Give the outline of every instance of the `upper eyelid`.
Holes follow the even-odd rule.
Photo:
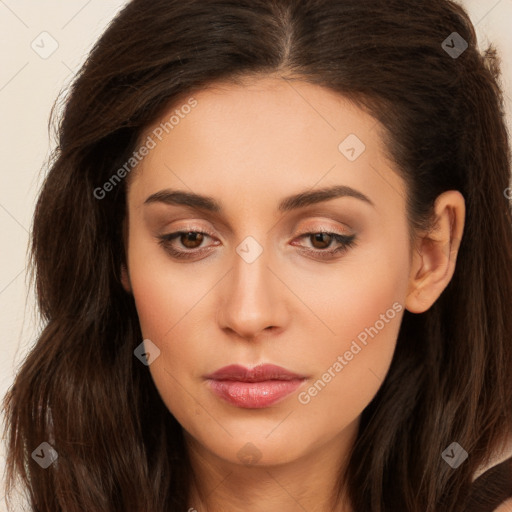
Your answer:
[[[293,230],[304,222],[325,223],[333,223],[336,227],[331,231],[343,230],[349,234],[356,228],[362,228],[361,222],[365,216],[358,210],[353,210],[353,205],[349,204],[339,210],[337,205],[319,203],[305,207],[299,211],[298,210],[287,212],[272,223],[266,234],[273,230]],[[236,230],[229,220],[211,212],[198,211],[185,205],[180,207],[180,211],[172,213],[172,208],[161,212],[153,218],[153,213],[149,214],[147,221],[154,230],[165,230],[170,233],[169,225],[181,222],[185,224],[205,223],[213,227],[206,229],[213,229],[226,239],[230,238]],[[171,231],[182,230],[181,226],[173,230]],[[200,231],[204,228],[194,230]]]
[[[355,231],[349,225],[333,218],[325,219],[310,219],[305,220],[309,225],[301,229],[293,229],[293,231],[299,231],[300,234],[304,233],[333,232],[342,235],[350,236]],[[204,232],[209,235],[216,236],[215,232],[220,232],[224,237],[231,229],[223,224],[219,227],[214,228],[204,227],[193,223],[198,222],[199,221],[189,220],[184,220],[185,225],[170,229],[166,229],[166,233],[174,233],[183,231]],[[332,227],[327,224],[329,221],[338,224],[338,227]],[[294,227],[298,225],[301,221],[293,222]],[[314,223],[313,227],[309,226]],[[180,223],[180,220],[175,221]]]
[[[333,228],[325,227],[320,227],[318,228],[309,228],[302,230],[298,230],[299,232],[293,236],[296,238],[301,237],[307,235],[320,233],[335,234],[342,236],[351,236],[355,233],[345,233]],[[217,238],[215,234],[208,230],[204,228],[192,227],[186,227],[169,231],[160,236],[166,236],[175,235],[179,233],[184,234],[192,232],[195,233],[201,233],[211,238]]]

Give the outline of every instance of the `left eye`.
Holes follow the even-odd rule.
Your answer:
[[[179,259],[191,258],[207,250],[213,246],[205,247],[200,247],[206,238],[213,238],[213,234],[201,231],[180,231],[159,236],[159,244],[173,257]],[[292,244],[301,247],[303,251],[313,254],[322,258],[328,257],[337,253],[341,253],[346,251],[355,244],[355,235],[346,235],[325,231],[311,232],[300,235],[298,239],[308,238],[313,241],[313,249],[305,247],[299,244]],[[178,238],[180,243],[186,250],[176,248],[173,243]],[[337,247],[329,249],[333,242],[337,243]],[[220,245],[218,243],[213,245]]]
[[[314,251],[306,248],[305,250],[316,253],[321,257],[329,256],[337,253],[341,253],[346,251],[355,244],[356,235],[342,235],[342,234],[325,231],[320,231],[318,232],[311,232],[302,234],[299,238],[308,238],[313,241]],[[338,246],[332,249],[328,249],[332,244],[333,240]],[[319,244],[319,246],[314,244]]]

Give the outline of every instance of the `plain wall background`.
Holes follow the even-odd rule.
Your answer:
[[[42,180],[45,161],[54,144],[48,131],[48,120],[51,108],[58,95],[67,88],[94,43],[112,18],[127,1],[119,0],[0,0],[0,110],[1,114],[0,133],[1,160],[0,175],[0,227],[1,233],[0,298],[0,326],[2,335],[0,365],[0,394],[2,398],[12,383],[17,368],[23,360],[40,329],[32,293],[28,286],[27,265],[27,250],[33,212],[38,190]],[[502,81],[506,102],[509,133],[512,134],[512,6],[512,0],[458,0],[468,11],[477,31],[480,49],[485,49],[490,41],[497,47],[502,59]],[[0,512],[4,512],[2,474],[4,466],[4,449],[0,442]]]

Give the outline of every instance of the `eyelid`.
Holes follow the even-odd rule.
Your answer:
[[[197,225],[189,224],[190,225],[184,224],[186,225],[170,228],[166,228],[162,236],[165,236],[171,234],[180,232],[185,233],[192,232],[203,233],[213,238],[218,238],[218,233],[215,232],[215,230],[205,227]]]
[[[335,219],[331,216],[327,216],[330,218],[326,219],[325,217],[312,218],[308,218],[306,222],[302,224],[298,223],[301,227],[300,231],[307,230],[307,232],[315,231],[316,232],[328,231],[331,232],[336,232],[343,235],[349,235],[353,233],[352,229],[349,225],[345,223],[340,220]],[[333,222],[336,225],[332,225]],[[341,233],[340,230],[344,230]]]
[[[318,226],[318,224],[314,224],[311,226],[307,225],[294,234],[293,238],[301,237],[306,234],[327,233],[334,233],[338,235],[348,237],[353,234],[352,230],[343,231],[338,228],[330,227],[324,224],[325,225]],[[181,226],[168,231],[169,234],[180,232],[196,232],[205,234],[212,238],[218,238],[218,234],[208,228],[190,224],[190,225]],[[317,222],[323,222],[322,220]]]
[[[300,237],[306,234],[314,234],[321,233],[334,234],[345,237],[350,237],[353,233],[346,231],[339,230],[335,228],[326,227],[325,225],[321,227],[317,228],[314,227],[310,229],[304,229],[299,231],[297,235],[294,236],[294,238]]]

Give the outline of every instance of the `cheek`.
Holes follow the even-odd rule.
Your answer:
[[[211,282],[191,278],[191,273],[185,271],[186,263],[182,266],[171,263],[164,250],[144,240],[140,243],[134,243],[129,252],[130,281],[143,338],[151,340],[160,350],[160,354],[149,367],[154,382],[168,408],[179,411],[188,410],[191,405],[183,389],[188,389],[189,379],[201,373],[197,363],[205,347],[198,346],[203,339],[200,335],[198,319],[211,317],[211,313],[207,312],[208,302],[206,292],[214,287],[219,275],[207,275]]]
[[[306,357],[315,362],[316,374],[311,386],[298,396],[299,402],[305,406],[312,417],[321,416],[321,411],[327,408],[332,411],[333,425],[338,425],[359,415],[376,394],[384,379],[391,363],[404,310],[403,304],[408,282],[408,255],[406,247],[392,251],[383,245],[381,249],[359,255],[357,262],[347,261],[346,268],[320,283],[322,291],[313,298],[324,322],[334,333],[324,335],[322,343],[312,348]]]
[[[170,272],[168,264],[162,264],[149,256],[139,260],[136,256],[132,259],[131,282],[143,338],[149,339],[159,347],[161,353],[148,368],[157,390],[167,407],[181,424],[193,429],[195,423],[192,419],[201,414],[196,402],[190,398],[190,380],[197,367],[199,353],[197,347],[191,340],[195,328],[194,315],[201,314],[201,298],[204,294],[204,288],[191,286],[190,281],[178,272]]]
[[[144,337],[162,342],[170,338],[175,327],[200,300],[204,294],[205,282],[199,283],[190,279],[190,275],[181,270],[180,266],[172,265],[164,250],[153,241],[141,236],[139,241],[133,244],[129,251],[129,259],[130,279],[132,291],[135,301],[142,333]]]
[[[379,242],[348,255],[337,266],[324,267],[314,272],[302,273],[299,280],[296,276],[294,290],[317,316],[310,315],[309,330],[313,330],[313,322],[316,322],[317,339],[322,340],[324,348],[330,347],[325,353],[332,357],[333,351],[342,353],[350,348],[351,341],[359,336],[359,340],[364,343],[366,335],[370,339],[367,329],[375,333],[372,328],[377,322],[378,339],[387,338],[391,325],[400,324],[397,309],[402,310],[408,283],[408,271],[409,265],[407,245],[398,239],[386,244],[383,236]],[[322,355],[319,344],[314,347],[318,356]],[[394,303],[399,304],[393,308]]]
[[[379,294],[371,295],[372,300],[357,300],[353,297],[339,312],[337,323],[333,323],[338,336],[330,341],[322,343],[321,350],[304,355],[309,360],[314,362],[314,377],[310,379],[309,386],[297,396],[299,407],[303,407],[303,414],[312,422],[311,428],[324,432],[326,436],[333,435],[360,415],[377,393],[389,369],[393,356],[404,307],[397,301],[393,302],[393,289],[388,289],[386,294],[382,287]],[[329,423],[325,421],[325,412],[329,410]]]

